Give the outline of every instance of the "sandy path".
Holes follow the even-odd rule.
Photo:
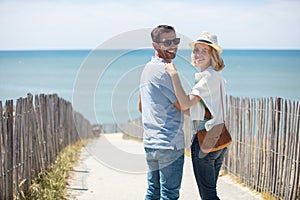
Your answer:
[[[92,199],[111,200],[140,200],[144,199],[146,188],[147,188],[145,155],[142,143],[130,140],[123,140],[121,134],[104,134],[98,139],[90,143],[86,147],[82,149],[80,160],[78,164],[71,173],[71,177],[69,181],[68,191],[69,199],[88,200]],[[221,176],[218,182],[218,194],[222,200],[245,199],[243,200],[262,199],[259,195],[251,191],[247,188],[235,183],[229,176]],[[184,173],[180,195],[180,200],[192,200],[200,199],[197,189],[192,170],[191,157],[185,157]]]

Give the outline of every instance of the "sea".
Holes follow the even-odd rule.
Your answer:
[[[152,49],[139,49],[129,50],[123,49],[111,50],[38,50],[0,51],[0,101],[4,104],[6,100],[16,100],[21,97],[26,97],[28,92],[34,95],[45,94],[57,94],[73,104],[75,110],[81,113],[93,123],[108,124],[123,123],[140,117],[137,104],[139,81],[142,69],[155,53]],[[221,72],[226,81],[227,94],[236,97],[261,98],[268,97],[279,97],[296,101],[300,101],[300,50],[237,50],[225,49],[222,54],[226,66]],[[187,93],[189,92],[194,82],[194,73],[198,71],[190,63],[191,50],[178,50],[177,56],[173,61],[179,72],[180,78]]]

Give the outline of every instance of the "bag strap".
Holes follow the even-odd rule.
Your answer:
[[[221,100],[222,104],[222,108],[223,120],[225,124],[225,120],[224,107],[223,101],[222,88],[222,81],[223,81],[221,78],[220,86]]]

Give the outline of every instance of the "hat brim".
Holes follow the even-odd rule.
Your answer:
[[[190,42],[189,45],[193,50],[196,44],[205,44],[209,46],[210,46],[216,50],[217,50],[217,51],[220,55],[222,52],[223,51],[221,47],[215,44],[208,44],[210,43],[195,41],[197,42],[192,41],[194,42]]]

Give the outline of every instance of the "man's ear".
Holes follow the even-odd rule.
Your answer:
[[[152,42],[152,45],[155,50],[160,49],[157,47],[159,47],[157,43],[156,42]]]

